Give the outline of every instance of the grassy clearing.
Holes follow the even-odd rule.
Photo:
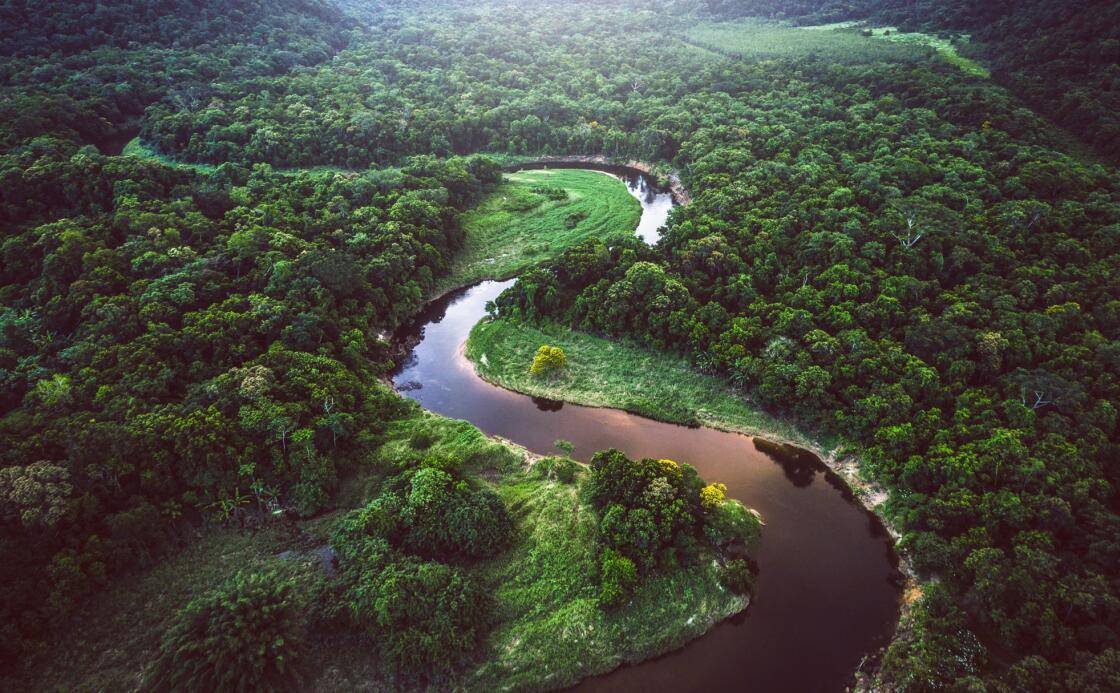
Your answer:
[[[541,261],[552,257],[582,240],[592,237],[605,238],[632,235],[641,215],[640,203],[630,195],[623,183],[600,172],[570,169],[527,170],[505,175],[502,184],[462,217],[466,243],[453,261],[451,272],[440,284],[441,291],[485,279],[508,278]],[[542,194],[539,190],[563,190],[565,197],[558,199],[561,194]]]
[[[502,620],[489,639],[490,656],[468,679],[470,688],[487,691],[556,688],[570,685],[590,674],[606,672],[623,663],[640,661],[679,647],[745,607],[746,600],[720,586],[713,561],[646,579],[631,602],[617,610],[605,611],[598,605],[597,564],[595,557],[595,523],[592,509],[580,500],[575,486],[541,480],[530,472],[503,478],[496,487],[517,515],[523,537],[521,543],[485,570],[488,581],[495,585]]]
[[[732,390],[723,378],[698,373],[684,358],[629,343],[608,340],[553,324],[529,324],[507,319],[482,321],[473,329],[465,350],[483,378],[507,388],[532,395],[587,405],[619,408],[651,418],[675,423],[694,424],[766,437],[807,447],[831,449],[836,441],[814,441],[788,423],[750,406],[741,393]],[[567,364],[561,374],[548,378],[535,378],[527,371],[537,348],[543,343],[560,347],[566,352]]]
[[[991,75],[984,66],[958,53],[958,43],[929,34],[919,33],[899,33],[895,27],[865,28],[861,22],[847,22],[810,26],[795,26],[783,23],[756,19],[743,19],[727,22],[708,22],[695,25],[686,31],[687,40],[698,46],[726,54],[755,59],[769,59],[817,54],[839,62],[864,61],[869,59],[890,60],[912,59],[921,57],[927,48],[933,49],[937,54],[969,75],[986,78]]]
[[[331,581],[322,574],[315,550],[325,545],[344,509],[363,505],[378,493],[382,478],[408,465],[425,452],[450,453],[463,460],[465,470],[500,494],[517,520],[516,544],[496,558],[469,568],[493,590],[499,621],[466,669],[435,677],[427,683],[432,690],[537,690],[560,687],[627,662],[635,662],[675,649],[746,607],[746,600],[720,586],[713,560],[644,580],[630,604],[605,612],[597,603],[595,515],[580,497],[576,486],[545,478],[526,450],[490,439],[469,423],[436,416],[417,408],[411,416],[391,424],[379,448],[336,496],[341,508],[316,518],[289,524],[269,523],[256,530],[216,529],[202,534],[149,570],[120,577],[108,591],[91,598],[26,671],[0,674],[0,686],[8,690],[136,690],[156,655],[163,632],[176,611],[196,595],[217,586],[237,570],[282,569],[299,590],[318,595],[305,610],[313,654],[309,691],[393,690],[400,687],[379,668],[368,641],[328,615]]]
[[[922,54],[914,45],[873,41],[852,30],[806,31],[788,24],[760,19],[741,19],[736,21],[699,23],[685,29],[684,38],[691,43],[722,54],[756,60],[796,58],[814,54],[840,63],[863,62],[872,59],[891,61],[918,58]]]
[[[990,77],[990,71],[979,63],[962,55],[958,51],[958,45],[949,39],[943,38],[930,34],[915,32],[901,33],[894,27],[878,27],[870,29],[870,37],[898,43],[909,43],[931,47],[946,61],[956,66],[968,75],[980,77],[985,79]],[[960,40],[967,42],[967,37]]]

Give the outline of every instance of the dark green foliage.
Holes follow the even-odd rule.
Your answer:
[[[379,567],[371,560],[349,586],[344,597],[355,623],[368,631],[384,663],[398,672],[413,675],[423,673],[431,668],[443,668],[455,663],[476,646],[492,620],[490,598],[480,586],[459,567],[407,558],[401,558]]]
[[[57,151],[28,144],[0,157],[5,177],[2,214],[21,221],[3,239],[0,381],[0,463],[14,470],[42,462],[68,473],[71,492],[45,493],[34,513],[58,514],[59,522],[22,526],[12,514],[3,537],[25,560],[4,578],[11,589],[2,609],[16,636],[0,644],[10,654],[104,581],[107,570],[149,562],[171,544],[175,523],[185,514],[236,523],[286,506],[304,517],[325,509],[340,476],[368,453],[380,428],[406,410],[400,398],[374,382],[388,366],[382,337],[416,309],[460,241],[450,198],[466,206],[480,190],[495,171],[479,160],[409,161],[401,171],[289,176],[260,169],[234,183],[223,170],[201,175],[61,145]],[[82,162],[75,203],[38,189],[44,179],[26,170],[29,160],[63,177],[74,156]],[[224,180],[237,201],[217,218],[208,218],[185,191]],[[485,517],[490,506],[464,505],[465,518]]]
[[[1064,0],[1027,0],[1019,2],[993,2],[986,0],[703,0],[704,9],[720,17],[760,16],[789,19],[805,25],[850,20],[865,20],[874,25],[896,26],[902,31],[924,31],[955,40],[962,36],[980,44],[974,51],[992,66],[992,76],[1112,160],[1120,158],[1120,93],[1116,88],[1116,67],[1120,62],[1120,6],[1111,0],[1089,0],[1071,3]]]
[[[191,601],[176,616],[163,639],[158,657],[144,683],[146,690],[268,691],[299,690],[303,687],[306,651],[299,614],[300,607],[289,583],[275,572],[265,573],[238,573],[224,585]]]
[[[451,556],[459,554],[467,557],[480,558],[494,555],[506,546],[512,533],[512,520],[500,498],[488,489],[475,489],[463,481],[457,481],[447,472],[433,468],[424,468],[413,474],[402,512],[402,521],[406,529],[405,544],[411,551],[424,556]]]
[[[545,457],[536,461],[533,467],[534,471],[541,476],[548,479],[554,479],[565,484],[573,483],[581,467],[575,461],[567,457]]]
[[[597,453],[591,458],[589,475],[584,479],[582,489],[599,513],[599,540],[603,547],[601,578],[603,603],[610,606],[625,602],[634,583],[627,577],[633,569],[643,575],[655,570],[670,570],[698,559],[702,546],[717,547],[734,542],[741,544],[756,538],[759,528],[758,519],[738,502],[725,500],[709,509],[703,507],[701,490],[706,486],[691,466],[666,459],[631,460],[617,449]]]
[[[559,201],[567,199],[568,195],[567,191],[563,188],[551,186],[535,186],[530,189],[534,193],[542,196],[551,201]]]
[[[939,688],[941,683],[977,675],[985,664],[986,656],[984,649],[973,633],[968,629],[964,615],[941,586],[935,584],[928,587],[920,602],[916,604],[906,630],[888,649],[884,657],[884,669],[896,678],[890,682],[900,690],[927,690]],[[1033,680],[1032,687],[1043,682]],[[1042,690],[1049,687],[1041,684]]]
[[[720,574],[720,583],[737,594],[747,594],[751,592],[753,586],[754,576],[750,565],[747,560],[741,558],[729,559],[722,567]]]
[[[629,598],[638,582],[637,568],[632,560],[616,551],[608,548],[602,552],[600,567],[600,601],[602,605],[609,608],[621,605]]]
[[[339,556],[342,598],[354,624],[369,633],[383,664],[395,672],[411,676],[455,665],[476,646],[491,624],[493,605],[484,587],[461,567],[419,558],[454,559],[491,557],[507,545],[513,524],[503,503],[492,491],[473,489],[441,469],[429,466],[390,482],[366,507],[348,513],[338,524],[332,542]]]
[[[694,193],[693,203],[677,210],[658,248],[592,242],[529,274],[494,302],[500,315],[547,320],[685,353],[702,369],[721,373],[761,404],[854,442],[871,473],[895,491],[891,507],[920,568],[940,577],[953,603],[969,613],[959,630],[938,619],[916,634],[945,656],[972,648],[969,625],[998,651],[1042,658],[1051,676],[1066,681],[1080,657],[1097,656],[1118,636],[1116,483],[1120,478],[1115,402],[1120,400],[1116,310],[1120,198],[1113,169],[1064,155],[1046,135],[1048,129],[994,85],[950,76],[938,68],[867,60],[843,64],[798,63],[796,80],[768,72],[757,61],[739,60],[721,85],[751,84],[729,99],[718,126],[696,125],[673,160]],[[944,676],[980,676],[981,669],[947,667]],[[897,657],[888,661],[903,667],[919,661]]]
[[[760,403],[852,441],[872,474],[893,490],[891,506],[916,565],[943,585],[920,606],[915,628],[885,659],[891,676],[913,688],[977,686],[980,676],[1017,688],[1112,689],[1120,628],[1117,410],[1120,393],[1120,200],[1115,169],[1063,154],[1038,108],[1112,156],[1117,148],[1116,3],[926,1],[679,3],[668,6],[539,5],[517,15],[458,4],[348,3],[361,27],[311,0],[9,3],[0,12],[0,449],[1,653],[7,663],[122,568],[148,564],[175,543],[181,523],[200,517],[236,522],[283,506],[310,515],[329,507],[337,482],[372,453],[378,436],[405,406],[376,382],[389,368],[386,335],[415,312],[462,242],[456,216],[497,180],[499,165],[472,152],[592,154],[673,163],[693,194],[654,249],[637,240],[582,244],[548,267],[533,269],[496,302],[498,311],[567,324],[688,354],[699,368],[725,376]],[[462,482],[458,469],[510,463],[508,454],[424,458],[433,441],[419,434],[355,543],[339,551],[377,576],[410,550],[429,558],[493,555],[508,537],[503,511],[490,494]],[[798,17],[806,21],[867,17],[913,29],[972,32],[997,81],[977,80],[918,52],[753,59],[712,54],[678,40],[679,10],[702,6],[719,13]],[[645,570],[697,557],[700,546],[744,535],[747,524],[693,506],[697,480],[606,455],[588,485],[610,540]],[[447,569],[430,568],[390,601],[407,605],[472,592]],[[159,153],[196,166],[145,156],[109,156],[137,133]],[[422,646],[387,649],[386,658],[410,667]],[[411,502],[414,477],[447,507]],[[442,633],[437,640],[465,649],[478,635]],[[658,477],[668,485],[668,503],[644,498]],[[1009,661],[992,667],[973,630]],[[290,171],[286,167],[324,165],[352,170]],[[544,189],[512,204],[545,204]],[[394,620],[370,606],[370,624]]]

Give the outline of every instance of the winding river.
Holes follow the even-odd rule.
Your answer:
[[[615,447],[632,457],[667,457],[693,464],[705,479],[726,483],[729,495],[760,511],[766,525],[754,557],[760,567],[753,602],[745,613],[724,622],[678,651],[581,682],[577,688],[588,691],[843,691],[866,658],[888,642],[897,622],[899,607],[899,575],[889,537],[877,518],[854,501],[842,481],[809,452],[773,457],[759,450],[752,437],[704,428],[690,428],[658,422],[624,412],[535,399],[491,385],[479,378],[461,350],[470,330],[485,314],[485,305],[515,280],[500,282],[487,281],[433,302],[409,328],[420,340],[393,380],[398,389],[430,410],[449,417],[466,419],[487,433],[502,436],[541,454],[554,453],[553,442],[561,438],[573,441],[577,458],[585,460],[597,450]],[[673,201],[648,185],[640,175],[630,174],[622,177],[644,208],[638,231],[647,242],[655,242]]]

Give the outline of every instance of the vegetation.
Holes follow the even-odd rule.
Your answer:
[[[455,256],[448,276],[439,283],[443,287],[458,287],[486,278],[509,278],[587,238],[614,239],[633,235],[640,215],[640,205],[629,193],[621,181],[612,181],[600,172],[570,169],[524,171],[504,175],[502,183],[462,217],[463,247]]]
[[[729,386],[726,379],[698,372],[687,359],[669,352],[656,350],[623,340],[611,340],[572,330],[553,323],[534,323],[506,318],[481,321],[472,331],[466,346],[466,354],[482,377],[503,387],[536,396],[594,406],[618,408],[659,420],[689,425],[699,424],[721,429],[768,436],[804,445],[820,447],[821,441],[815,443],[795,427],[750,405],[741,392]],[[535,378],[523,366],[534,358],[534,344],[552,344],[569,355],[563,372],[547,379]]]
[[[529,371],[530,375],[536,377],[552,376],[563,370],[566,364],[566,354],[562,348],[545,344],[538,348],[533,358]]]
[[[411,683],[436,646],[457,653],[425,675],[484,687],[565,685],[585,673],[663,650],[743,606],[723,585],[746,585],[740,565],[697,562],[660,574],[663,526],[649,507],[580,505],[580,467],[562,457],[527,469],[471,432],[435,432],[379,381],[392,365],[387,336],[453,275],[457,253],[473,242],[459,222],[501,185],[499,159],[480,155],[598,154],[672,165],[692,194],[654,248],[623,236],[621,223],[637,210],[618,185],[597,199],[543,178],[507,196],[518,219],[556,214],[535,227],[475,234],[478,260],[501,257],[505,241],[540,251],[499,268],[512,273],[540,259],[495,305],[498,318],[545,325],[514,362],[522,374],[539,344],[562,346],[571,363],[542,387],[584,382],[586,393],[612,389],[589,378],[602,345],[582,351],[552,324],[669,353],[727,381],[758,404],[859,448],[867,472],[888,487],[903,549],[923,576],[937,577],[884,657],[878,687],[907,689],[1115,690],[1120,627],[1119,402],[1120,398],[1120,191],[1118,177],[1117,3],[747,0],[575,3],[194,0],[40,1],[0,6],[0,583],[0,659],[6,672],[51,672],[51,660],[97,669],[97,661],[54,643],[78,610],[126,577],[156,573],[204,527],[246,551],[234,529],[280,515],[307,524],[369,503],[401,504],[394,535],[364,525],[336,583],[294,577],[332,624],[304,623],[317,638],[334,628],[379,657],[368,677]],[[856,20],[936,36],[991,68],[990,81],[930,57],[930,48],[861,36],[861,28],[812,32],[766,24],[739,41],[713,21],[759,15],[809,24]],[[152,614],[107,689],[134,686],[159,645]],[[685,531],[711,550],[750,521],[736,509]],[[1105,164],[1066,146],[1050,119],[1091,143]],[[179,584],[175,605],[218,606]],[[457,523],[429,509],[425,494],[445,500]],[[414,610],[426,616],[405,628],[399,614]],[[704,614],[689,626],[685,607]]]
[[[489,639],[491,657],[473,675],[471,685],[481,690],[564,687],[589,673],[609,671],[623,662],[636,662],[680,646],[746,606],[745,598],[720,584],[722,569],[715,563],[712,545],[702,535],[695,538],[693,557],[683,557],[673,569],[666,566],[639,575],[634,563],[601,544],[601,516],[586,499],[589,470],[567,458],[542,458],[521,473],[505,476],[498,490],[518,517],[521,541],[484,571],[494,587],[500,619]],[[574,468],[574,477],[563,476]]]
[[[877,34],[889,33],[888,38],[899,38],[895,26],[902,28],[902,40],[929,43],[967,71],[976,71],[970,61],[961,63],[944,44],[933,44],[930,34],[951,45],[975,42],[979,45],[972,50],[993,66],[992,75],[1035,107],[1050,116],[1115,162],[1120,154],[1120,123],[1115,68],[1120,61],[1120,50],[1116,27],[1120,25],[1120,7],[1108,0],[1093,0],[1073,4],[1057,0],[1031,0],[1019,3],[995,3],[976,0],[859,0],[855,2],[794,0],[703,0],[704,10],[721,18],[755,16],[789,19],[802,24],[837,22],[849,27],[859,20],[875,25]]]
[[[188,603],[177,615],[163,640],[153,674],[147,683],[151,690],[298,690],[303,684],[305,646],[290,584],[282,580],[277,573],[239,573],[221,587]]]

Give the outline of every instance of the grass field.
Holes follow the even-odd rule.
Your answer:
[[[988,70],[975,61],[961,55],[952,41],[925,33],[899,33],[895,27],[866,28],[856,21],[814,26],[797,26],[757,19],[742,19],[733,21],[699,23],[686,30],[684,38],[695,45],[722,53],[756,59],[796,57],[812,54],[822,55],[839,62],[865,61],[869,58],[887,60],[915,59],[922,56],[928,48],[969,75],[989,78]]]
[[[812,440],[789,423],[752,407],[742,394],[731,389],[722,378],[699,373],[684,358],[632,344],[608,340],[553,324],[529,324],[509,319],[483,320],[474,328],[467,343],[466,354],[484,379],[507,388],[535,396],[587,405],[617,408],[659,420],[685,424],[699,424],[721,429],[741,432],[828,451],[835,445],[834,441]],[[543,344],[559,346],[566,352],[567,364],[559,375],[544,379],[531,376],[527,371],[537,348]]]
[[[861,35],[858,30],[829,28],[823,31],[809,31],[787,24],[759,19],[741,19],[727,22],[703,22],[688,27],[684,33],[685,40],[698,46],[727,55],[758,60],[802,57],[812,54],[826,57],[832,61],[845,63],[864,62],[870,58],[890,61],[919,58],[923,52],[913,45],[875,41]]]
[[[541,261],[552,257],[582,240],[592,237],[605,238],[632,235],[641,215],[641,207],[622,182],[600,172],[572,169],[527,170],[505,175],[502,184],[462,217],[465,240],[464,248],[455,256],[450,273],[439,285],[440,291],[487,279],[508,278]],[[566,197],[556,200],[535,190],[563,190]]]
[[[878,27],[870,29],[872,38],[899,43],[910,43],[927,46],[935,50],[943,59],[957,67],[967,74],[984,78],[990,78],[990,71],[979,63],[960,54],[956,44],[947,39],[929,34],[916,32],[900,32],[894,27]]]

